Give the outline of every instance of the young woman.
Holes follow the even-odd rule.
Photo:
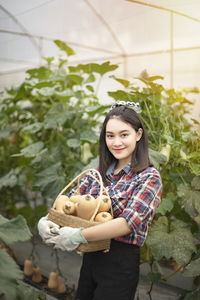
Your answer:
[[[99,144],[99,171],[112,202],[112,207],[114,216],[113,220],[85,229],[80,228],[62,227],[61,229],[55,224],[49,221],[45,217],[40,220],[38,224],[39,233],[46,242],[55,244],[55,248],[63,250],[71,251],[77,248],[81,243],[106,239],[111,239],[111,247],[109,252],[98,251],[84,254],[77,291],[76,300],[133,300],[137,287],[139,276],[140,248],[144,243],[147,236],[148,229],[153,219],[156,210],[160,202],[162,182],[159,172],[150,164],[148,150],[148,141],[146,131],[142,122],[135,110],[136,104],[129,102],[117,102],[112,108],[105,118],[100,135]],[[90,176],[85,176],[81,183],[80,190],[81,194],[90,194],[97,198],[99,191],[99,185]],[[53,237],[51,226],[57,234]],[[73,195],[73,189],[68,196]]]

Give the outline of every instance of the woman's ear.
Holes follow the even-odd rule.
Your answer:
[[[141,128],[139,128],[136,134],[137,136],[136,137],[136,141],[139,141],[141,138],[143,133],[143,129]]]

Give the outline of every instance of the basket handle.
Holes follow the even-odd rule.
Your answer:
[[[103,185],[101,174],[95,169],[87,169],[75,177],[68,185],[64,187],[58,195],[54,203],[55,204],[57,199],[73,184],[76,180],[81,178],[84,175],[90,172],[94,172],[98,175],[99,179],[99,180],[94,176],[91,174],[87,174],[99,183],[100,187],[100,191],[99,200],[97,204],[96,208],[90,220],[91,221],[93,221],[96,214],[99,208],[100,204],[100,200],[102,196],[103,188],[106,194],[109,198],[110,199],[109,195],[107,191]],[[113,216],[112,206],[111,207],[111,212]]]

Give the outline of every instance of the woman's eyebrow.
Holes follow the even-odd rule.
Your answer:
[[[123,130],[118,133],[130,132],[129,131],[129,130]],[[106,131],[106,133],[114,133],[111,131]]]

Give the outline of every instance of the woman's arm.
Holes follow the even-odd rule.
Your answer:
[[[107,239],[110,239],[129,234],[131,231],[125,219],[126,218],[120,217],[115,219],[114,219],[104,223],[98,225],[83,229],[82,232],[83,236],[88,240],[86,241],[95,241]]]

